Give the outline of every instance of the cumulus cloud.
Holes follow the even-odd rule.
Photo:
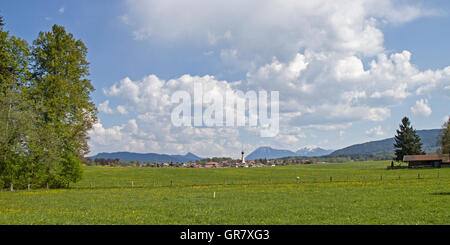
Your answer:
[[[417,115],[427,117],[431,115],[432,111],[430,107],[427,99],[421,99],[415,102],[417,103],[412,107],[411,108],[412,113],[415,115]]]
[[[139,131],[138,124],[137,126],[136,120],[132,119],[125,124],[110,127],[106,129],[100,121],[93,125],[93,129],[89,133],[90,139],[91,139],[89,143],[91,147],[95,146],[95,152],[133,151],[134,152],[146,152],[148,148],[156,151],[160,150],[160,146],[158,142],[153,140],[153,138],[148,135],[148,133]]]
[[[410,62],[412,54],[408,51],[389,53],[383,46],[384,38],[380,26],[403,24],[421,17],[436,14],[435,10],[428,10],[412,4],[388,0],[316,1],[271,1],[267,0],[233,1],[214,1],[200,0],[187,2],[170,0],[164,1],[129,0],[122,20],[130,29],[135,39],[153,42],[178,42],[205,46],[204,55],[217,56],[226,64],[245,71],[247,75],[240,81],[218,80],[214,75],[196,76],[188,74],[167,80],[152,74],[136,81],[127,77],[102,91],[110,99],[119,98],[126,103],[115,108],[119,113],[125,115],[131,110],[137,114],[135,122],[138,135],[124,129],[132,127],[121,125],[105,129],[101,124],[94,126],[93,138],[100,137],[111,138],[110,143],[118,138],[149,151],[165,150],[172,152],[193,151],[205,155],[222,155],[243,147],[237,138],[243,133],[236,128],[218,128],[174,127],[170,122],[170,113],[174,106],[170,99],[172,94],[180,90],[194,94],[194,83],[200,83],[204,92],[213,97],[222,96],[226,91],[233,90],[232,96],[239,97],[235,91],[280,91],[280,132],[273,142],[304,146],[304,130],[339,130],[340,134],[354,123],[359,121],[382,122],[391,116],[391,107],[401,104],[408,96],[439,92],[448,97],[450,89],[450,68],[422,71]],[[411,109],[414,114],[428,116],[432,113],[427,101],[421,99]],[[113,113],[108,100],[98,106],[101,112]],[[368,135],[379,136],[383,133],[380,126],[365,131]],[[255,133],[259,128],[246,129],[246,133]]]
[[[107,100],[103,102],[98,105],[98,109],[101,113],[102,112],[106,114],[111,114],[115,111],[109,107],[109,100]]]
[[[229,1],[223,2],[200,0],[185,3],[171,0],[165,1],[153,1],[129,0],[127,6],[127,24],[132,19],[132,29],[145,33],[152,40],[200,43],[209,47],[208,52],[218,54],[226,62],[235,62],[240,67],[248,71],[245,81],[240,85],[243,90],[254,89],[277,90],[283,95],[282,110],[307,112],[314,109],[319,114],[317,104],[326,109],[336,104],[344,105],[346,111],[357,110],[362,114],[356,118],[366,118],[376,121],[382,120],[380,116],[390,116],[387,107],[398,104],[410,94],[450,87],[449,79],[450,67],[442,70],[420,72],[411,62],[411,53],[407,51],[387,55],[383,46],[384,37],[378,26],[389,24],[402,24],[424,16],[436,14],[435,10],[426,9],[419,5],[400,3],[391,0],[317,1],[286,1],[281,3],[276,1]],[[364,67],[362,58],[369,59],[368,67]],[[247,60],[248,66],[242,64],[243,60]],[[368,114],[362,109],[369,109]]]
[[[161,41],[175,41],[199,43],[221,50],[225,58],[236,56],[241,60],[246,60],[249,64],[261,62],[266,63],[274,56],[281,59],[292,58],[297,51],[304,48],[308,48],[318,52],[342,52],[350,54],[376,55],[384,50],[383,43],[383,34],[377,26],[385,23],[394,24],[402,24],[416,19],[422,16],[437,14],[435,10],[429,10],[417,5],[396,2],[391,0],[363,0],[341,1],[326,0],[304,1],[278,1],[262,0],[238,1],[224,1],[197,0],[186,2],[182,2],[174,0],[158,1],[154,0],[128,0],[127,5],[127,18],[124,22],[133,27],[134,37],[141,40],[146,39]]]
[[[335,67],[336,77],[338,81],[346,80],[350,81],[352,80],[356,80],[361,78],[368,73],[364,70],[364,69],[362,61],[358,58],[354,56],[348,56],[350,57],[345,57],[345,58],[338,61]]]
[[[275,58],[269,63],[248,72],[245,80],[232,82],[218,79],[211,75],[199,76],[186,75],[166,81],[153,74],[136,81],[126,78],[103,90],[104,94],[110,98],[118,98],[125,101],[125,105],[118,106],[116,110],[123,114],[129,110],[136,112],[141,123],[148,126],[143,132],[149,131],[153,136],[151,145],[156,148],[146,148],[148,151],[162,149],[180,153],[181,150],[190,151],[194,148],[200,150],[200,154],[214,154],[222,155],[231,150],[239,152],[239,145],[217,143],[219,138],[229,142],[236,142],[240,133],[237,129],[230,135],[223,135],[221,128],[199,129],[194,128],[181,132],[183,128],[172,127],[170,119],[170,113],[176,104],[172,104],[170,98],[176,91],[185,91],[194,96],[194,83],[201,84],[203,93],[213,98],[222,96],[228,91],[232,91],[231,96],[235,98],[241,97],[235,91],[262,90],[280,90],[280,133],[271,143],[279,145],[302,145],[306,139],[288,129],[342,130],[350,127],[353,122],[362,121],[382,122],[391,116],[390,107],[399,104],[421,86],[426,85],[427,79],[416,79],[424,74],[410,63],[410,53],[406,51],[388,56],[383,54],[371,61],[369,67],[355,74],[344,68],[346,76],[325,72],[339,70],[342,58],[334,59],[332,55],[325,59],[319,55],[310,53],[298,54],[289,62],[281,62]],[[420,100],[414,108],[413,113],[427,116],[431,111],[426,100]],[[99,110],[106,113],[112,113],[108,100],[99,105]],[[355,56],[349,56],[353,63],[357,64]],[[379,135],[379,131],[371,131],[370,135]],[[155,142],[165,145],[158,149]],[[200,138],[193,136],[203,134]]]
[[[200,84],[203,94],[213,98],[221,96],[231,90],[230,98],[237,99],[235,86],[240,82],[233,82],[220,81],[212,76],[198,76],[184,75],[180,77],[168,80],[163,80],[154,75],[150,75],[136,81],[126,78],[107,88],[102,89],[107,97],[120,99],[126,103],[117,107],[118,113],[125,114],[131,109],[138,116],[125,125],[113,126],[107,129],[100,124],[95,125],[90,136],[93,145],[97,149],[110,148],[115,149],[125,145],[131,145],[137,148],[133,151],[146,152],[179,153],[194,152],[202,156],[230,156],[230,150],[238,154],[243,145],[238,141],[239,133],[238,127],[175,127],[171,121],[171,111],[178,103],[171,103],[171,96],[177,91],[185,91],[191,93],[193,106],[195,106],[194,95],[194,83]],[[107,111],[109,100],[101,105],[102,111]],[[250,144],[247,148],[254,149]],[[191,115],[194,121],[196,115]]]
[[[377,126],[373,128],[365,131],[366,135],[367,135],[371,137],[377,137],[384,136],[385,134],[382,130],[381,126]]]
[[[116,109],[121,115],[125,115],[129,113],[128,112],[124,106],[120,105],[119,104],[116,108]]]
[[[94,149],[93,153],[101,152],[124,151],[129,151],[145,153],[152,152],[164,153],[168,154],[193,152],[202,156],[232,156],[237,157],[242,147],[253,150],[256,147],[246,144],[241,144],[238,139],[239,133],[236,128],[208,128],[180,127],[173,127],[170,122],[163,118],[159,118],[154,120],[146,115],[141,115],[139,120],[133,119],[124,124],[109,127],[105,127],[101,122],[94,124],[93,129],[88,133],[91,139],[89,143]]]

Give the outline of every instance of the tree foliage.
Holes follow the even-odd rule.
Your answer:
[[[68,181],[57,178],[68,173],[65,169],[51,163],[56,160],[63,165],[70,165],[74,168],[78,168],[76,164],[80,165],[81,161],[74,161],[73,157],[81,158],[88,152],[87,133],[96,119],[96,111],[95,106],[90,100],[90,94],[94,89],[90,81],[86,78],[89,74],[87,60],[86,62],[87,49],[82,41],[74,39],[73,35],[65,31],[65,27],[54,25],[51,32],[40,32],[38,39],[34,40],[32,53],[33,59],[33,82],[31,90],[31,95],[34,100],[39,117],[38,124],[45,134],[40,136],[43,143],[37,146],[37,151],[42,152],[48,161],[44,163],[55,186],[67,185]],[[80,176],[71,176],[70,180],[77,180]],[[81,171],[72,171],[71,174],[81,174]]]
[[[30,52],[28,44],[22,39],[12,36],[6,31],[0,30],[0,146],[0,184],[8,185],[13,184],[17,185],[20,182],[27,181],[30,177],[30,165],[27,157],[29,152],[27,147],[34,130],[33,126],[34,116],[30,102],[26,97],[27,91],[27,84],[30,78],[29,63],[29,58]]]
[[[450,154],[450,119],[442,126],[442,130],[441,134],[439,138],[440,152],[443,154]]]
[[[404,117],[401,124],[399,125],[399,129],[396,131],[397,133],[394,138],[395,158],[396,161],[403,161],[403,156],[408,155],[425,154],[422,148],[422,144],[420,138],[415,131],[411,125],[408,117]]]
[[[80,180],[82,173],[81,160],[88,151],[87,138],[88,131],[96,120],[96,107],[90,100],[90,94],[94,89],[88,78],[87,47],[79,40],[75,40],[72,34],[66,32],[63,26],[54,25],[51,32],[41,32],[31,48],[23,39],[12,36],[7,32],[0,29],[0,145],[0,188],[13,184],[17,189],[29,185],[40,187],[48,185],[52,187],[63,187]]]

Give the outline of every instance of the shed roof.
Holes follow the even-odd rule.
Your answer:
[[[443,163],[449,163],[450,161],[450,154],[430,154],[426,155],[406,155],[403,157],[403,161],[406,162],[425,161],[437,161],[442,160]]]

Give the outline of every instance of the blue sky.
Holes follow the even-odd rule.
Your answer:
[[[54,23],[62,25],[88,46],[91,78],[96,91],[92,95],[93,101],[102,108],[98,114],[100,121],[92,131],[90,143],[92,154],[105,151],[156,152],[178,154],[190,152],[203,156],[238,156],[240,149],[252,150],[263,145],[293,150],[313,145],[331,149],[337,149],[356,143],[392,137],[402,117],[408,115],[416,129],[439,128],[450,114],[450,67],[449,55],[450,51],[450,3],[446,1],[348,1],[336,6],[334,1],[314,1],[286,2],[264,1],[259,5],[257,1],[239,2],[190,1],[189,5],[174,1],[143,1],[139,0],[119,1],[3,1],[0,10],[6,22],[6,30],[32,43],[39,31],[48,31]],[[233,128],[225,130],[218,128],[183,129],[170,126],[167,120],[172,107],[163,101],[174,92],[167,86],[169,79],[181,89],[184,79],[203,82],[220,88],[222,82],[228,83],[231,89],[252,90],[280,90],[280,134],[273,138],[263,138],[246,128]],[[294,77],[286,76],[290,69],[276,68],[290,66],[297,70]],[[289,82],[297,85],[298,90],[287,89]],[[385,70],[377,70],[370,65],[374,62]],[[296,66],[303,59],[306,68]],[[241,81],[241,85],[233,85],[233,81]],[[383,54],[386,58],[385,63],[381,61]],[[120,114],[118,105],[124,110]]]

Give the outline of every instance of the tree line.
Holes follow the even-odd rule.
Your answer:
[[[90,95],[95,89],[88,78],[89,72],[89,64],[86,59],[87,53],[87,48],[81,40],[77,40],[72,34],[67,32],[63,26],[53,25],[51,31],[45,32],[40,32],[31,46],[24,40],[11,34],[3,29],[5,24],[0,16],[0,189],[12,185],[17,188],[24,188],[29,185],[36,188],[47,186],[52,187],[67,187],[71,183],[79,181],[82,175],[82,158],[88,151],[88,131],[97,120],[95,104],[91,101]]]

